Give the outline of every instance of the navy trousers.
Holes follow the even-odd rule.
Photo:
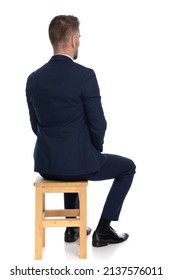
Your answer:
[[[103,161],[100,169],[97,173],[93,174],[86,175],[74,177],[64,177],[53,175],[41,174],[45,179],[60,180],[79,180],[98,181],[112,179],[114,179],[111,187],[107,196],[102,212],[101,217],[107,219],[111,221],[118,221],[121,209],[125,198],[131,186],[135,172],[136,172],[136,167],[134,163],[131,159],[117,155],[109,154],[103,154]],[[64,205],[66,209],[71,209],[78,208],[79,202],[78,193],[65,193],[64,196]]]

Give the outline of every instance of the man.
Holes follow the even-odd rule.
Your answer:
[[[49,26],[49,37],[53,48],[54,54],[48,62],[28,77],[26,88],[26,93],[32,129],[37,137],[34,154],[35,165],[34,170],[42,175],[45,179],[60,180],[87,180],[96,181],[110,179],[114,179],[108,195],[106,199],[100,219],[92,238],[92,246],[99,247],[126,241],[129,235],[127,233],[119,234],[110,226],[111,221],[118,221],[123,202],[132,183],[135,172],[135,165],[131,159],[115,155],[102,153],[104,138],[106,127],[106,122],[101,102],[101,98],[97,81],[96,76],[93,70],[73,62],[78,56],[78,50],[80,43],[80,38],[79,21],[77,17],[61,15],[52,19]],[[79,203],[77,194],[64,194],[65,208],[69,209],[77,208]],[[74,242],[79,236],[79,228],[66,228],[65,237],[65,242]],[[91,229],[87,228],[87,234],[91,233]]]

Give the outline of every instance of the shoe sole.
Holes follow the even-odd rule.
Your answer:
[[[124,242],[129,238],[127,237],[126,239],[115,242],[110,242],[112,241],[108,242],[92,242],[92,246],[95,247],[102,247],[107,246],[113,244],[118,244]]]
[[[110,243],[99,243],[97,242],[95,243],[96,242],[92,243],[92,246],[95,247],[103,247],[108,245]]]
[[[76,236],[73,238],[65,238],[65,240],[64,241],[68,243],[71,243],[77,241],[75,240],[79,240],[77,239],[80,237]]]
[[[68,243],[74,242],[79,239],[79,238],[80,237],[78,233],[74,238],[65,237],[64,241]],[[88,231],[87,234],[87,236],[92,232],[90,231]]]

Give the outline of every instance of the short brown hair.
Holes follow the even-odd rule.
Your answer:
[[[80,22],[79,22],[78,18],[70,15],[60,15],[53,18],[49,25],[49,38],[53,47],[55,48],[59,46],[58,45],[63,43],[64,44],[66,43],[71,33],[79,30],[79,26]]]

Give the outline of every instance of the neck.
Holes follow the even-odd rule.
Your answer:
[[[65,50],[54,50],[54,55],[65,55],[73,59],[73,55],[71,51]]]

